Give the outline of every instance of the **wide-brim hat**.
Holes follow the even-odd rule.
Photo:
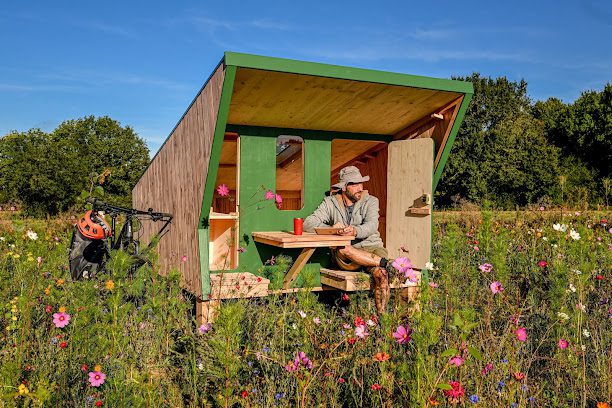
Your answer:
[[[341,169],[339,173],[339,182],[331,186],[335,188],[339,188],[343,189],[348,183],[360,183],[364,182],[369,181],[370,177],[368,176],[362,176],[359,169],[354,166],[348,166]]]

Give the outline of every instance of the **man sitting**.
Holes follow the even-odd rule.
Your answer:
[[[350,246],[332,248],[332,256],[337,265],[343,270],[350,271],[355,271],[364,267],[374,278],[373,290],[378,314],[384,313],[390,297],[390,290],[388,272],[392,267],[388,259],[388,253],[378,232],[379,218],[379,200],[363,191],[363,182],[369,181],[369,176],[362,176],[358,168],[351,166],[341,169],[339,176],[339,182],[331,187],[341,190],[339,193],[325,197],[323,201],[313,213],[304,220],[304,231],[313,232],[315,227],[342,227],[340,235],[355,236]]]

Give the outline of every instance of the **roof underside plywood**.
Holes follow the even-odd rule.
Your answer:
[[[231,103],[228,124],[243,125],[378,134],[393,135],[422,118],[437,111],[462,95],[462,93],[358,81],[247,68],[238,68]]]

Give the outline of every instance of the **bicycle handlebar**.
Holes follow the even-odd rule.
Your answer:
[[[146,211],[112,205],[92,197],[88,197],[85,202],[92,204],[92,207],[96,210],[100,210],[112,212],[117,212],[124,213],[130,215],[146,215],[150,217],[155,221],[163,219],[171,219],[173,218],[172,214],[157,212],[153,212],[152,208],[150,208]]]

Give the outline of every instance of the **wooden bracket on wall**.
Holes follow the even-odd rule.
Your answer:
[[[433,118],[437,119],[442,120],[444,119],[444,115],[440,113],[433,113],[431,116],[431,118]]]

